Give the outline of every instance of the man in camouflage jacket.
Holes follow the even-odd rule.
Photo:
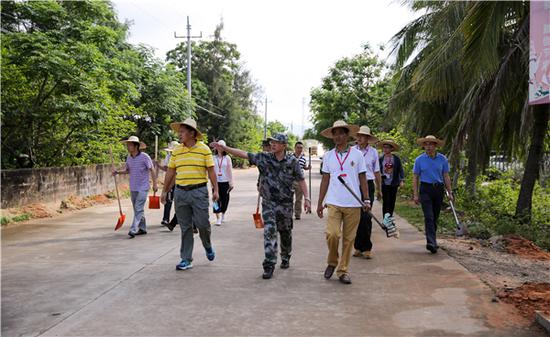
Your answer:
[[[303,173],[296,158],[285,153],[289,138],[284,134],[279,133],[271,137],[272,152],[248,153],[244,151],[228,147],[215,142],[209,145],[214,148],[244,159],[248,159],[250,163],[258,167],[261,179],[260,190],[262,197],[262,215],[264,222],[264,242],[265,258],[263,264],[263,278],[268,279],[272,277],[277,260],[277,252],[278,248],[277,235],[278,231],[281,238],[281,269],[288,269],[292,248],[293,206],[293,199],[294,191],[293,182],[297,180],[305,198],[304,210],[310,213],[311,205]]]

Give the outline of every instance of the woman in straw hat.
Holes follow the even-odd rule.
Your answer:
[[[174,199],[177,217],[181,230],[181,245],[180,250],[181,262],[176,266],[176,270],[186,270],[192,268],[194,239],[193,234],[193,224],[197,227],[208,260],[212,261],[215,257],[215,253],[211,243],[211,228],[209,218],[209,196],[207,184],[209,178],[212,188],[212,199],[215,203],[219,198],[217,181],[212,154],[209,148],[201,141],[202,135],[198,129],[195,120],[189,118],[182,122],[175,122],[170,124],[173,131],[178,133],[181,144],[174,149],[169,163],[160,200],[165,204],[168,191],[176,184]]]
[[[217,219],[214,225],[221,226],[222,222],[225,222],[225,214],[227,210],[230,198],[230,192],[233,188],[232,161],[230,156],[224,151],[215,150],[216,154],[214,158],[215,166],[214,166],[217,177],[220,199],[217,207],[214,207],[214,213]],[[225,140],[219,140],[218,143],[224,146],[226,145]]]
[[[369,193],[369,198],[364,199],[368,199],[371,207],[374,201],[375,193],[375,185],[378,199],[382,198],[381,183],[381,178],[378,153],[376,149],[370,145],[378,142],[378,138],[371,134],[370,127],[363,125],[356,134],[355,138],[357,143],[356,147],[362,154],[366,167],[366,176]],[[361,215],[354,244],[355,251],[353,256],[371,259],[371,252],[373,245],[371,240],[372,224],[372,219],[368,212],[361,212]]]
[[[383,213],[384,217],[387,214],[393,216],[398,188],[404,186],[404,170],[400,158],[392,152],[399,150],[399,145],[392,140],[388,139],[379,142],[377,146],[381,149],[383,153],[379,160],[382,173]]]
[[[322,218],[325,205],[328,209],[328,215],[326,231],[326,240],[328,248],[327,267],[324,273],[326,279],[330,279],[335,270],[341,283],[350,284],[351,280],[348,270],[349,262],[351,257],[352,247],[356,235],[361,213],[361,203],[355,199],[338,178],[341,177],[356,195],[362,195],[366,210],[370,210],[369,194],[366,177],[366,166],[361,152],[348,144],[350,138],[356,134],[359,128],[355,125],[349,125],[343,121],[335,121],[333,126],[322,131],[321,135],[334,141],[335,148],[326,153],[324,157],[322,170],[323,174],[320,189],[317,210],[318,217]],[[342,253],[339,257],[339,243],[342,237]]]
[[[163,218],[160,225],[165,226],[172,231],[177,224],[177,218],[175,214],[170,222],[170,213],[172,206],[174,196],[174,192],[175,186],[167,193],[167,200],[164,206]],[[179,144],[177,141],[171,141],[168,145],[164,150],[167,154],[163,161],[158,163],[159,169],[165,172],[167,171],[172,152]]]
[[[433,254],[437,253],[438,247],[436,239],[437,223],[443,199],[444,189],[446,188],[449,195],[449,199],[453,200],[451,185],[451,181],[449,175],[449,166],[447,158],[442,154],[437,152],[437,148],[444,147],[444,141],[439,139],[432,135],[417,139],[417,144],[425,149],[425,153],[417,157],[415,160],[413,171],[413,185],[414,203],[421,204],[424,215],[425,231],[427,243],[426,248]]]
[[[146,226],[146,222],[144,214],[144,206],[146,202],[150,187],[149,182],[149,173],[153,182],[153,190],[157,192],[157,178],[155,172],[153,163],[149,155],[140,151],[146,148],[145,143],[141,142],[137,136],[132,136],[120,142],[126,144],[129,155],[127,157],[125,167],[121,170],[113,170],[113,175],[120,174],[130,174],[129,178],[131,195],[131,199],[134,211],[134,217],[128,235],[133,238],[137,235],[147,234]]]

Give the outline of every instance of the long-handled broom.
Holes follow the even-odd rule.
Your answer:
[[[115,231],[121,228],[125,220],[125,215],[122,211],[120,198],[118,188],[116,176],[114,174],[115,188],[118,202],[119,210],[120,215],[118,219],[115,227]],[[114,169],[114,162],[112,148],[111,146],[109,147],[111,160],[113,171]]]

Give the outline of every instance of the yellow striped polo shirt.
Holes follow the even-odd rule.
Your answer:
[[[190,148],[187,147],[183,144],[178,145],[173,151],[169,162],[168,167],[176,169],[176,185],[190,185],[208,182],[207,181],[207,168],[214,166],[213,157],[210,149],[203,142],[198,142]]]

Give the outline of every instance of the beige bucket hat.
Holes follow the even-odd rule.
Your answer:
[[[436,146],[441,147],[442,147],[445,145],[445,141],[437,138],[436,137],[432,135],[428,135],[428,136],[422,138],[418,138],[416,141],[419,146],[425,146],[423,145],[427,142],[432,142],[436,144]]]
[[[340,120],[338,120],[334,122],[332,127],[326,129],[321,132],[321,135],[327,138],[333,139],[332,131],[333,129],[338,128],[344,128],[348,130],[349,132],[349,136],[354,137],[359,129],[360,128],[356,125],[350,125],[346,123],[347,122]]]
[[[139,143],[140,145],[139,149],[142,150],[146,149],[147,146],[146,145],[143,141],[142,143],[137,136],[131,136],[126,140],[122,140],[121,143],[128,143],[130,142],[135,143]]]
[[[377,143],[379,140],[378,138],[371,134],[371,131],[369,127],[365,125],[362,125],[356,135],[356,137],[361,134],[369,137],[368,143],[373,144]]]
[[[201,139],[202,137],[202,133],[198,130],[196,121],[195,120],[191,118],[187,118],[182,122],[174,122],[170,124],[171,129],[176,133],[178,133],[181,125],[185,125],[190,127],[197,131],[197,135],[196,139]]]
[[[392,140],[391,139],[388,139],[378,142],[377,147],[381,149],[382,149],[384,145],[388,145],[392,147],[392,151],[399,151],[400,147],[399,145]]]

